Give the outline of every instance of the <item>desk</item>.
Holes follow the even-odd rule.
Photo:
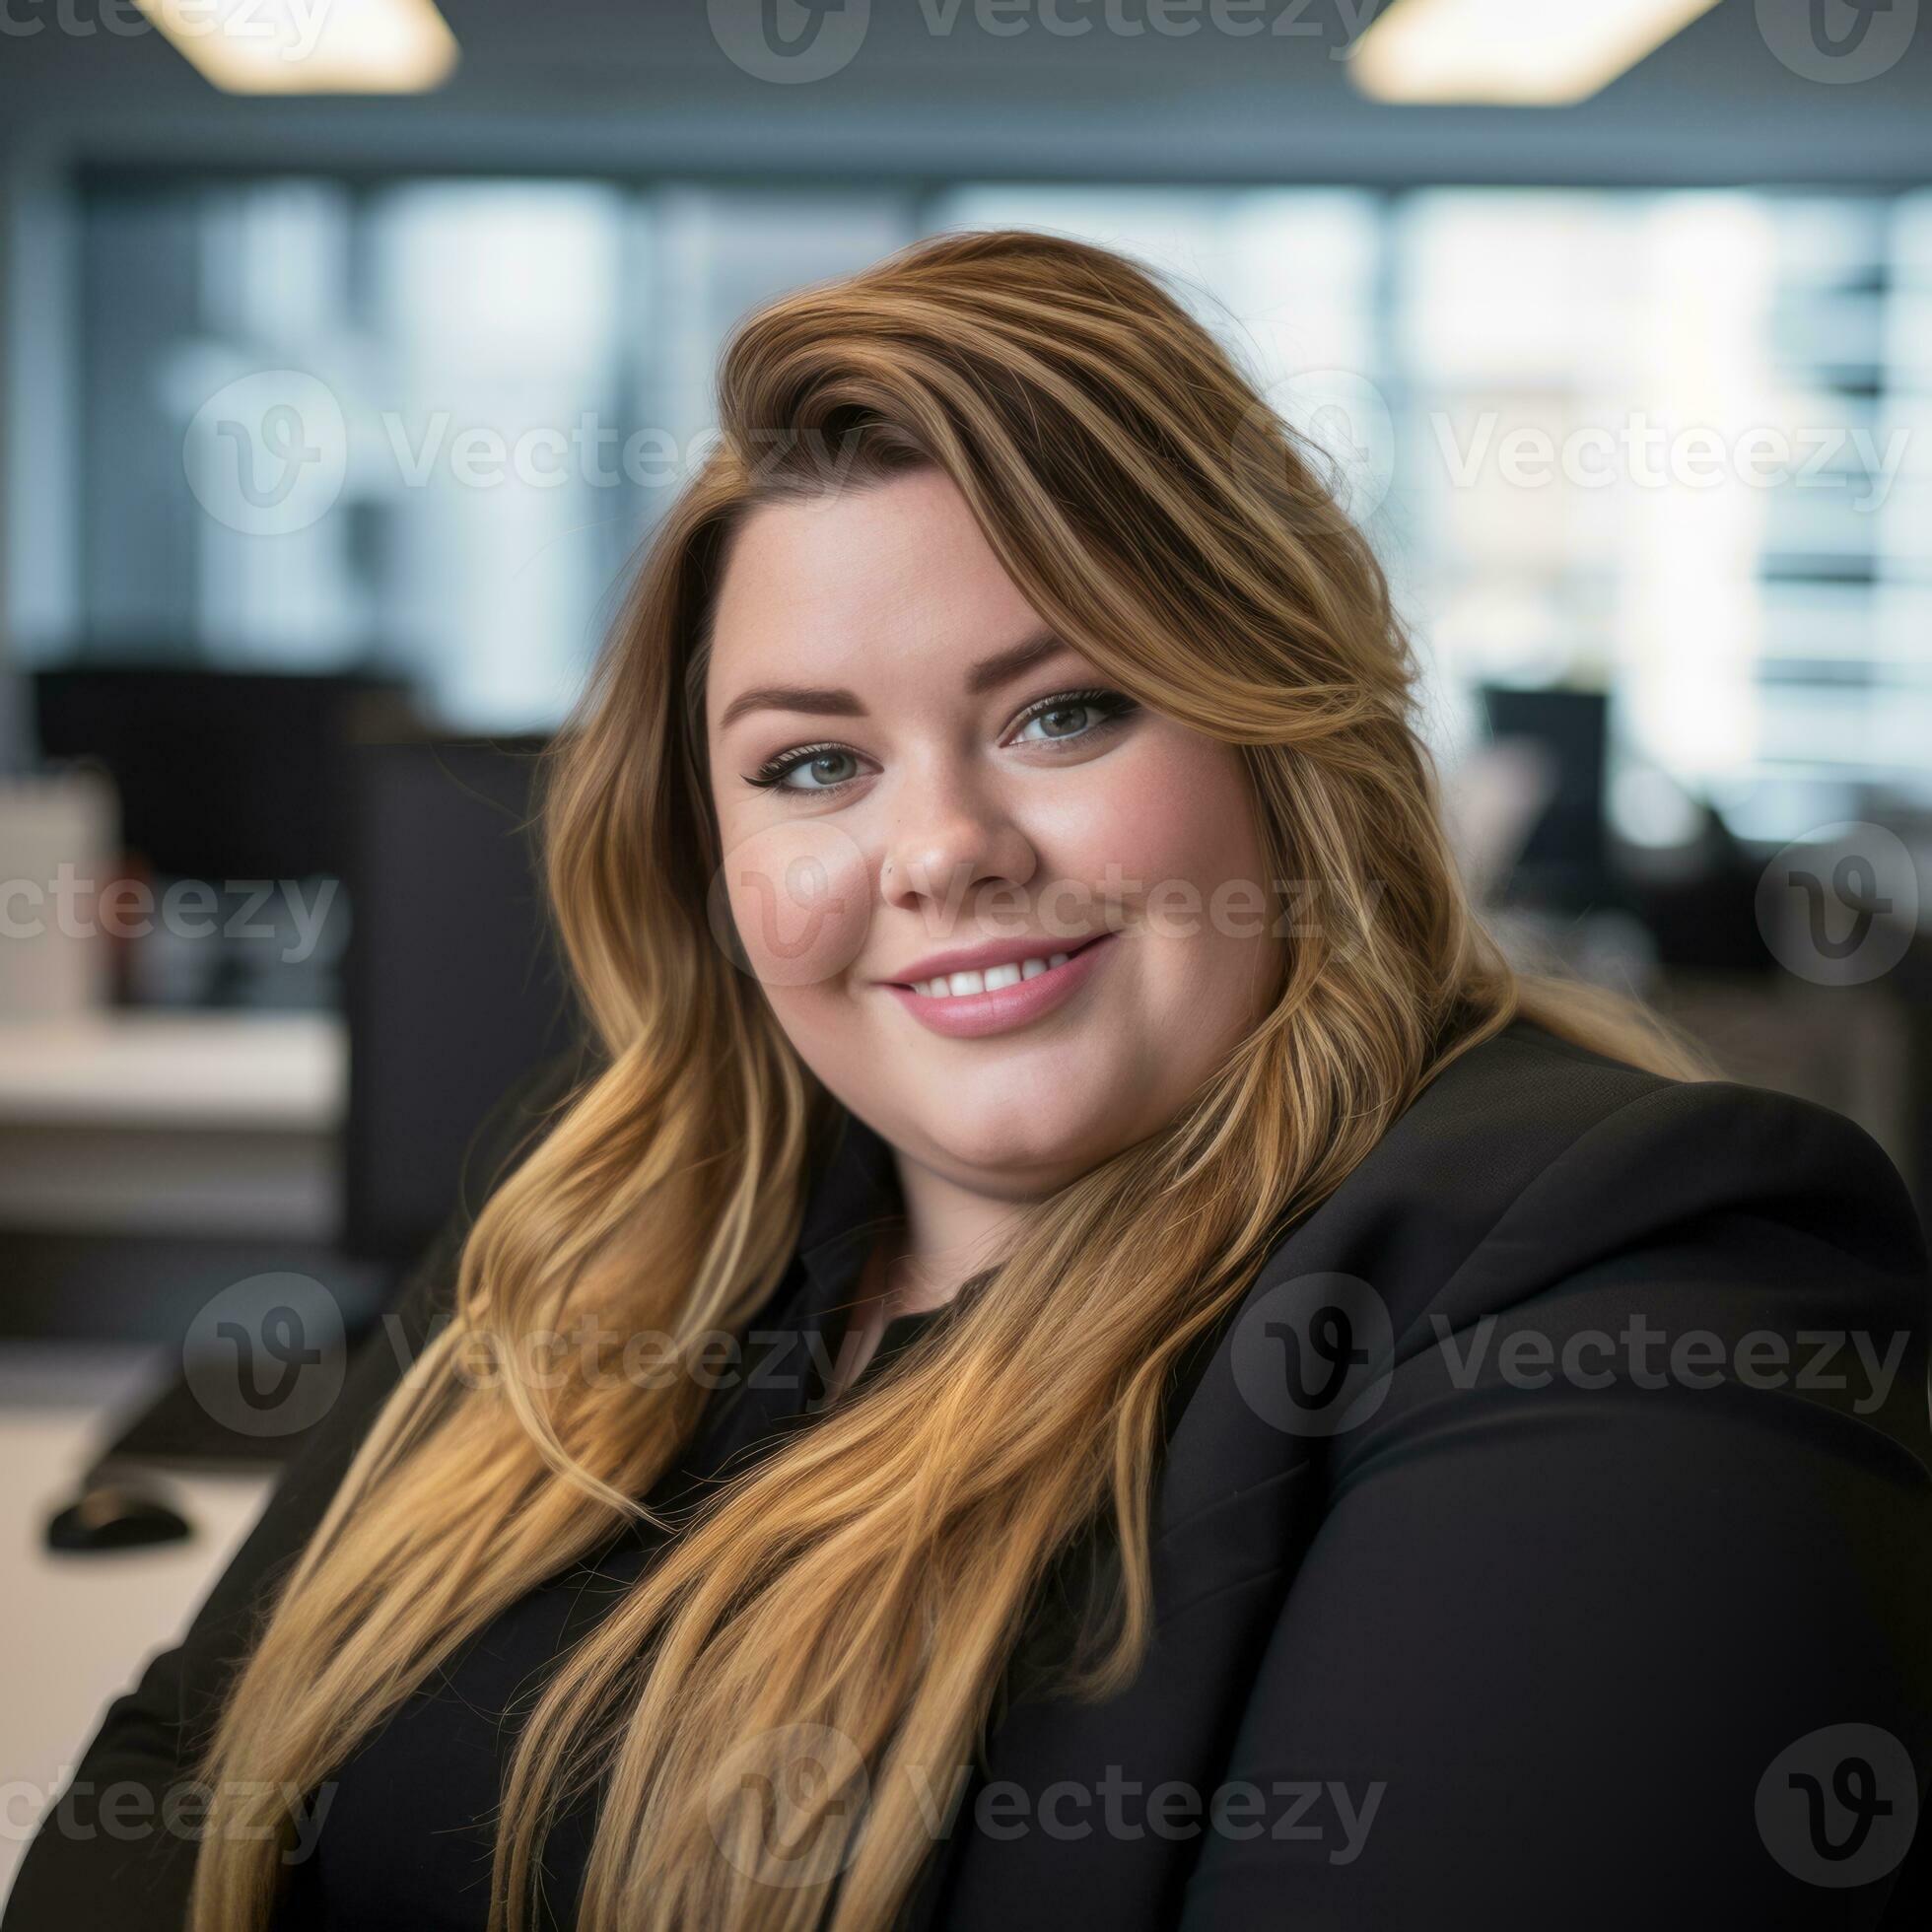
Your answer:
[[[73,1018],[0,1021],[0,1227],[95,1234],[268,1235],[293,1240],[332,1240],[340,1224],[340,1130],[346,1096],[347,1045],[342,1020],[328,1013],[112,1009]]]
[[[275,1481],[269,1474],[152,1478],[153,1485],[180,1507],[196,1530],[188,1541],[153,1549],[80,1555],[48,1552],[42,1541],[46,1516],[72,1499],[78,1479],[106,1439],[113,1421],[179,1367],[174,1351],[122,1346],[12,1343],[0,1347],[0,1602],[7,1604],[7,1642],[0,1653],[0,1898],[4,1896],[40,1815],[57,1797],[109,1700],[134,1683],[149,1656],[177,1640],[203,1597],[252,1526]]]

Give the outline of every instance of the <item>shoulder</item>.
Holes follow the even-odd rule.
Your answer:
[[[1206,1842],[1186,1923],[1352,1922],[1368,1898],[1392,1923],[1421,1922],[1447,1894],[1482,1898],[1487,1920],[1525,1923],[1600,1850],[1603,1820],[1666,1781],[1618,1859],[1594,1868],[1587,1922],[1622,1925],[1662,1898],[1704,1901],[1690,1916],[1760,1924],[1816,1922],[1796,1849],[1808,1828],[1791,1763],[1822,1785],[1855,1749],[1903,1814],[1932,1741],[1923,1607],[1932,1584],[1932,1440],[1927,1408],[1925,1250],[1903,1185],[1869,1136],[1831,1111],[1776,1092],[1644,1074],[1517,1027],[1449,1066],[1346,1181],[1271,1254],[1180,1418],[1163,1483],[1155,1568],[1169,1579],[1168,1645],[1236,1647],[1253,1618],[1226,1784],[1266,1789],[1283,1765],[1338,1767],[1387,1801],[1356,1864],[1282,1854],[1267,1839]]]
[[[1632,1068],[1520,1021],[1448,1066],[1341,1188],[1269,1255],[1267,1273],[1295,1265],[1314,1247],[1343,1244],[1392,1277],[1455,1267],[1437,1286],[1494,1304],[1631,1245],[1699,1230],[1712,1240],[1761,1221],[1921,1284],[1927,1276],[1925,1243],[1907,1190],[1888,1156],[1864,1129],[1828,1108],[1782,1092],[1724,1080],[1684,1081]]]
[[[1932,1464],[1925,1361],[1932,1297],[1923,1235],[1902,1179],[1868,1133],[1831,1110],[1786,1094],[1727,1081],[1680,1081],[1625,1066],[1519,1022],[1445,1068],[1346,1181],[1272,1248],[1187,1395],[1180,1435],[1207,1452],[1198,1463],[1204,1498],[1230,1470],[1292,1463],[1319,1444],[1338,1477],[1405,1443],[1426,1414],[1432,1429],[1457,1417],[1580,1418],[1588,1396],[1593,1429],[1608,1426],[1610,1387],[1644,1398],[1617,1419],[1648,1427],[1654,1364],[1676,1388],[1794,1391],[1889,1435],[1921,1463]],[[1269,1409],[1246,1384],[1279,1376],[1283,1332],[1306,1330],[1297,1346],[1311,1362],[1343,1319],[1367,1349],[1357,1381],[1338,1385],[1345,1406],[1362,1395],[1359,1427]],[[1788,1419],[1787,1409],[1759,1404],[1740,1420]]]
[[[1657,1240],[1733,1249],[1765,1239],[1769,1229],[1817,1264],[1845,1272],[1855,1266],[1901,1288],[1921,1312],[1928,1277],[1925,1239],[1906,1186],[1889,1156],[1865,1129],[1828,1107],[1780,1091],[1722,1079],[1683,1081],[1630,1070],[1525,1026],[1510,1043],[1537,1070],[1523,1072],[1516,1102],[1501,1101],[1493,1073],[1484,1100],[1507,1119],[1512,1105],[1552,1128],[1541,1151],[1549,1156],[1507,1201],[1487,1247],[1534,1231],[1549,1262],[1576,1264]]]

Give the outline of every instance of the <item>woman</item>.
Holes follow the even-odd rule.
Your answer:
[[[722,442],[664,523],[582,711],[560,740],[545,812],[550,890],[595,1041],[499,1110],[482,1211],[458,1214],[406,1295],[407,1370],[381,1338],[191,1632],[107,1718],[79,1782],[209,1792],[196,1828],[114,1841],[70,1800],[31,1853],[9,1924],[515,1927],[1585,1924],[1877,1924],[1897,1898],[1932,1726],[1923,1642],[1928,1512],[1924,1250],[1899,1180],[1862,1132],[1815,1105],[1710,1080],[1640,1014],[1511,971],[1469,914],[1439,829],[1412,715],[1413,663],[1376,566],[1296,444],[1174,299],[1115,254],[1027,233],[944,237],[749,317],[722,366]],[[1836,1372],[1804,1381],[1801,1337],[1830,1332]],[[1824,1837],[1800,1842],[1812,1778]]]

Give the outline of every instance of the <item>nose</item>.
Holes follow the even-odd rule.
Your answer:
[[[881,862],[880,892],[885,904],[902,909],[957,908],[970,906],[975,888],[993,884],[1026,885],[1038,867],[1038,856],[1030,839],[994,793],[949,780],[911,791],[895,819]]]

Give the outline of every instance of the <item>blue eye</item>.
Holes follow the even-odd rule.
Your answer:
[[[1116,690],[1097,688],[1063,692],[1040,700],[1028,707],[1000,743],[1062,744],[1083,739],[1119,723],[1138,708],[1137,701]],[[828,795],[842,791],[865,774],[865,761],[850,748],[831,741],[790,748],[745,777],[747,783],[761,789],[781,791],[792,795]]]
[[[1040,701],[1024,715],[1014,742],[1058,742],[1082,736],[1127,715],[1137,707],[1134,700],[1116,691],[1095,689],[1063,693]]]
[[[1038,737],[1059,738],[1075,736],[1089,727],[1098,714],[1095,706],[1082,701],[1070,704],[1056,705],[1052,710],[1037,714],[1027,722],[1020,734],[1022,739],[1034,734],[1034,726],[1040,727]]]
[[[749,776],[748,783],[764,788],[807,793],[832,791],[852,782],[859,775],[857,755],[837,745],[804,746],[781,755]]]
[[[833,751],[819,754],[806,761],[792,766],[782,775],[781,782],[796,789],[823,789],[847,782],[856,775],[856,761],[850,752]],[[803,778],[810,783],[794,783]]]

